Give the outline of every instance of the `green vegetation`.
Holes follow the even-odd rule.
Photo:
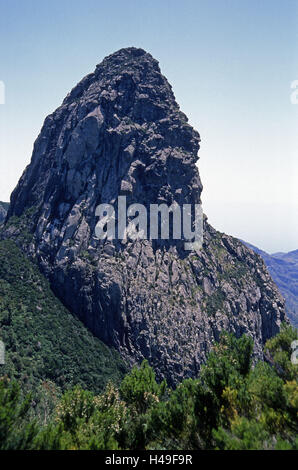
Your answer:
[[[298,403],[297,366],[291,362],[291,344],[297,337],[297,330],[284,324],[278,335],[267,342],[265,348],[265,361],[252,365],[253,343],[246,335],[238,339],[224,332],[219,343],[215,344],[198,378],[185,380],[172,391],[165,382],[157,383],[154,372],[145,360],[140,367],[135,367],[126,375],[127,369],[116,352],[109,349],[97,339],[75,318],[71,315],[52,293],[48,283],[34,264],[27,259],[12,241],[0,241],[0,338],[6,345],[6,364],[0,366],[0,449],[166,449],[170,450],[213,449],[297,449]],[[225,299],[217,291],[210,299],[210,312],[220,308]]]
[[[101,392],[110,380],[118,384],[128,370],[116,352],[111,350],[89,332],[78,319],[72,316],[53,294],[46,279],[42,276],[37,267],[27,259],[12,241],[0,241],[0,339],[4,342],[6,350],[6,363],[0,367],[0,374],[17,380],[24,393],[32,391],[34,407],[42,421],[46,421],[51,410],[62,391],[77,385],[84,387],[95,393]]]
[[[21,216],[11,216],[5,225],[5,229],[10,229],[12,238],[17,235],[18,240],[24,245],[27,246],[30,244],[33,238],[33,234],[31,230],[32,223],[36,218],[36,216],[38,209],[36,206],[32,206],[24,211]]]
[[[205,304],[205,310],[208,315],[209,316],[214,315],[218,310],[222,310],[224,305],[225,295],[223,291],[219,289],[216,290],[216,291],[207,297]]]
[[[298,409],[297,365],[291,364],[291,343],[297,336],[297,331],[285,324],[280,333],[266,344],[267,362],[259,362],[252,368],[252,356],[253,344],[250,338],[243,336],[239,339],[224,332],[219,342],[214,347],[198,378],[184,380],[175,390],[171,390],[164,381],[160,384],[156,381],[154,372],[145,360],[140,367],[135,367],[125,376],[118,389],[113,383],[108,383],[103,393],[97,395],[78,386],[65,392],[55,407],[48,424],[41,426],[31,419],[28,408],[29,398],[21,399],[17,385],[4,379],[0,381],[0,448],[69,449],[143,449],[152,450],[165,449],[169,450],[216,449],[298,449],[297,433],[298,429],[297,413]]]

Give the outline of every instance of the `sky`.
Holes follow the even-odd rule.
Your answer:
[[[0,104],[0,200],[8,201],[11,193],[31,157],[33,144],[47,115],[56,109],[70,90],[82,77],[91,72],[104,57],[123,47],[134,46],[147,50],[160,62],[161,70],[171,84],[180,107],[201,135],[201,146],[198,165],[204,188],[202,195],[203,208],[211,224],[217,229],[247,241],[270,253],[298,249],[298,104],[291,103],[291,83],[298,79],[298,0],[112,0],[0,0],[0,103],[1,99],[1,81],[5,86],[5,104]]]

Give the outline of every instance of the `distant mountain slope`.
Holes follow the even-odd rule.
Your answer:
[[[5,218],[9,207],[9,203],[4,202],[0,201],[0,225],[4,220]]]
[[[0,339],[5,343],[6,351],[6,365],[0,365],[0,376],[6,374],[11,378],[16,378],[22,383],[25,389],[35,389],[44,381],[50,381],[57,385],[59,390],[63,390],[73,385],[78,384],[97,393],[103,389],[109,379],[118,383],[126,371],[126,367],[117,352],[109,348],[91,334],[87,328],[76,318],[72,316],[51,291],[48,282],[40,273],[37,267],[27,259],[12,241],[0,241]]]
[[[298,327],[298,250],[295,250],[288,253],[276,253],[271,255],[244,241],[244,243],[263,258],[272,277],[286,301],[286,309],[291,322],[294,326]]]
[[[281,259],[287,261],[293,262],[297,264],[298,266],[298,250],[296,250],[286,253],[274,253],[272,256],[277,259]]]

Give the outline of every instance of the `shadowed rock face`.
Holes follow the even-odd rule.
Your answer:
[[[15,237],[28,254],[33,257],[50,280],[56,294],[100,339],[117,348],[125,359],[132,363],[147,357],[160,376],[165,376],[172,384],[184,377],[196,374],[212,344],[222,329],[251,335],[255,341],[255,354],[261,356],[263,342],[278,331],[281,322],[285,317],[283,301],[260,258],[236,239],[217,232],[205,221],[205,241],[200,253],[185,252],[181,241],[102,242],[95,238],[95,207],[101,203],[114,203],[119,195],[127,195],[127,204],[140,203],[147,207],[151,203],[199,203],[202,187],[196,164],[200,136],[187,122],[186,116],[180,111],[170,86],[151,55],[140,49],[127,48],[109,56],[75,87],[56,111],[47,118],[35,144],[31,162],[25,171],[12,195],[8,218],[2,236]]]
[[[286,311],[289,319],[296,328],[298,327],[298,249],[287,253],[275,253],[271,255],[248,243],[244,242],[251,249],[261,256],[265,263],[272,278],[278,287],[285,299],[286,305]]]
[[[7,212],[5,208],[2,205],[0,201],[0,224],[3,223],[6,217]]]

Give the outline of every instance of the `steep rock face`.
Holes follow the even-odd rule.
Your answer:
[[[8,205],[9,204],[5,203],[0,202],[0,224],[3,223],[6,217]]]
[[[6,216],[6,212],[4,208],[0,205],[0,224],[4,221]]]
[[[178,106],[170,86],[152,56],[141,49],[131,48],[121,50],[108,57],[75,87],[56,111],[46,118],[43,128],[35,143],[32,158],[11,198],[11,204],[2,237],[14,237],[37,262],[50,281],[55,294],[101,339],[119,350],[124,358],[132,363],[147,357],[160,376],[165,376],[172,384],[183,377],[196,374],[208,351],[222,329],[251,335],[255,341],[257,355],[261,355],[263,342],[278,331],[281,322],[285,317],[283,301],[260,258],[236,239],[217,232],[205,221],[204,245],[199,253],[183,251],[183,241],[145,240],[133,242],[100,241],[95,238],[95,207],[101,203],[115,203],[119,195],[127,195],[127,203],[141,203],[148,207],[150,203],[199,203],[202,187],[196,165],[200,138]]]

